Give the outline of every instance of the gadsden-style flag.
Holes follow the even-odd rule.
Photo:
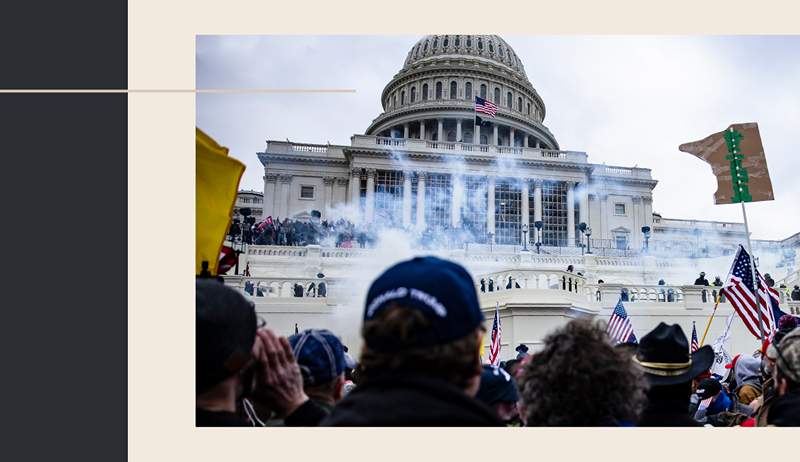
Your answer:
[[[714,195],[714,204],[725,204],[773,200],[774,196],[763,147],[757,123],[732,124],[725,130],[711,135],[702,140],[680,145],[678,150],[692,154],[710,164],[713,172],[717,179],[718,188]]]
[[[212,276],[217,275],[223,241],[229,225],[240,179],[245,167],[241,162],[228,156],[228,149],[221,146],[199,129],[196,129],[196,275],[201,273],[203,262],[207,262],[209,271]]]

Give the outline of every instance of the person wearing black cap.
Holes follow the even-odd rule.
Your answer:
[[[515,350],[518,353],[516,359],[520,360],[525,358],[528,354],[529,349],[526,345],[521,343],[521,344],[516,347]]]
[[[702,426],[689,415],[690,398],[692,394],[692,380],[707,371],[714,361],[714,350],[707,344],[690,355],[688,341],[680,325],[668,325],[662,322],[653,330],[640,339],[639,348],[632,360],[642,368],[650,384],[648,395],[648,404],[639,422],[639,426],[659,426],[663,427],[680,426]]]
[[[342,342],[331,332],[324,329],[308,329],[289,337],[289,342],[292,347],[292,351],[299,365],[303,379],[304,389],[309,398],[329,414],[336,403],[342,399],[345,380],[346,359]]]
[[[388,269],[373,282],[367,294],[362,326],[363,347],[359,363],[359,385],[340,402],[322,425],[337,426],[502,426],[501,422],[488,407],[474,398],[480,384],[480,345],[485,331],[484,318],[472,278],[463,267],[453,262],[433,257],[419,257],[398,264]]]
[[[508,426],[518,426],[521,422],[519,418],[518,403],[519,398],[516,385],[510,374],[505,370],[499,367],[490,365],[484,365],[480,378],[480,386],[475,398],[488,406],[494,411],[496,416]]]
[[[286,339],[277,337],[269,330],[258,330],[258,323],[253,304],[247,301],[241,293],[213,279],[197,279],[196,284],[196,427],[247,426],[251,425],[237,410],[245,398],[252,399],[260,409],[269,409],[281,417],[291,418],[300,423],[315,424],[325,416],[324,412],[310,400],[303,390],[301,373]]]

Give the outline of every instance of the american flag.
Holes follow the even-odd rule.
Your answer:
[[[776,324],[776,317],[779,318],[783,313],[778,306],[779,296],[775,289],[768,287],[763,277],[756,271],[759,282],[758,299],[758,309],[756,309],[756,299],[754,288],[750,256],[740,244],[727,281],[721,290],[727,297],[734,309],[742,320],[747,328],[757,339],[761,339],[759,323],[759,315],[763,324],[765,336],[769,336],[774,332]]]
[[[636,338],[633,332],[632,324],[620,299],[615,307],[613,312],[609,320],[607,328],[607,333],[615,344],[629,342],[635,342]]]
[[[483,98],[475,96],[475,109],[476,113],[482,113],[490,116],[491,117],[495,117],[497,112],[497,106],[489,101]]]
[[[690,352],[693,353],[699,349],[699,344],[697,335],[696,326],[695,322],[693,321],[692,335],[691,340]]]
[[[491,334],[490,352],[489,359],[489,364],[494,365],[499,365],[500,359],[501,341],[502,327],[499,314],[499,302],[497,302],[496,307]]]

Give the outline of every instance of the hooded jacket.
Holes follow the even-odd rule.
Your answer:
[[[761,395],[762,391],[760,369],[760,360],[750,356],[743,356],[736,362],[735,371],[736,382],[737,386],[736,393],[741,403],[747,405],[756,398]]]
[[[488,407],[443,380],[428,377],[384,376],[377,378],[371,378],[358,386],[340,402],[326,419],[322,421],[321,426],[410,426],[431,427],[446,426],[450,427],[471,426],[503,426],[501,422]]]
[[[800,389],[796,388],[781,396],[776,397],[770,407],[767,417],[767,424],[771,426],[800,426]]]

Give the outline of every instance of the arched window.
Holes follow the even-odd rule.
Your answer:
[[[400,104],[403,105],[405,104],[405,91],[402,91],[401,93],[401,97]]]
[[[513,97],[511,92],[508,92],[507,95],[507,106],[509,109],[513,109]]]
[[[522,102],[522,98],[520,97],[518,97],[518,101],[517,110],[520,112],[522,112],[523,103]]]
[[[410,93],[410,101],[411,103],[415,102],[416,98],[416,87],[412,87]]]
[[[467,47],[471,47],[472,46],[471,37],[467,37],[466,47],[467,45]]]
[[[449,42],[449,38],[447,37],[445,37],[443,41],[443,46],[446,47],[448,46]]]
[[[500,100],[501,98],[500,93],[500,89],[496,87],[494,91],[494,101],[492,101],[496,104],[500,104]]]
[[[396,93],[393,93],[392,108],[393,106],[393,108],[397,106],[397,97]]]
[[[466,82],[465,87],[465,99],[467,100],[471,100],[472,98],[472,86],[471,82]]]
[[[436,84],[435,95],[436,99],[438,100],[442,98],[442,84],[441,82],[437,82]]]
[[[490,53],[494,53],[494,47],[492,43],[490,41],[489,45],[489,49]]]
[[[481,40],[479,37],[477,44],[479,50],[483,50],[482,38]]]
[[[455,46],[458,47],[460,46],[460,36],[457,35],[455,39]]]
[[[457,97],[457,83],[453,80],[450,85],[450,91],[449,98],[452,99],[456,99]]]
[[[434,51],[438,46],[438,37],[435,37],[434,39],[433,46]]]
[[[480,89],[480,97],[484,99],[488,98],[487,97],[487,87],[485,84],[481,84]]]
[[[424,101],[428,100],[428,85],[429,84],[425,83],[422,88],[422,100]]]
[[[531,107],[530,103],[527,103],[527,113],[530,117],[531,113]]]

